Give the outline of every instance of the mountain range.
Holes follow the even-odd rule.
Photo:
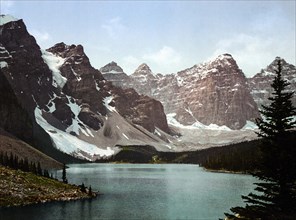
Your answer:
[[[276,60],[281,59],[284,67],[284,75],[291,83],[291,90],[295,90],[295,66],[287,63],[282,59],[277,57],[270,65],[252,78],[247,79],[231,55],[227,54],[220,55],[216,59],[202,63],[170,75],[154,74],[147,64],[141,64],[132,75],[125,74],[123,69],[113,61],[98,70],[91,65],[82,45],[68,45],[62,42],[44,50],[39,47],[34,37],[29,34],[23,20],[1,15],[0,63],[1,67],[0,78],[1,103],[0,112],[0,129],[29,144],[59,161],[72,158],[92,160],[109,157],[123,149],[118,146],[137,145],[152,145],[159,151],[177,151],[190,150],[241,141],[255,138],[254,132],[248,129],[259,115],[258,108],[262,104],[266,104],[271,91],[269,86],[273,76]]]

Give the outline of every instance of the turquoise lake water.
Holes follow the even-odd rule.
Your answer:
[[[58,202],[6,209],[0,209],[0,219],[37,219],[48,220],[55,219],[68,220],[83,219],[87,220],[98,219],[213,219],[225,218],[223,212],[228,212],[231,207],[242,204],[241,194],[246,195],[253,190],[255,179],[249,175],[231,174],[207,172],[197,165],[173,164],[71,164],[67,170],[67,176],[70,183],[81,184],[82,182],[87,186],[91,185],[93,190],[99,190],[102,194],[98,198],[91,200],[87,200],[67,202]]]

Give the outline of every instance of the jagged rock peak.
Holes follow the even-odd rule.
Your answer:
[[[73,53],[73,52],[77,55],[85,55],[83,46],[79,44],[80,45],[73,45],[75,44],[69,45],[67,45],[63,42],[55,44],[53,47],[52,47],[46,50],[48,51],[56,54],[63,55],[65,55],[64,56],[69,54],[69,52]]]
[[[232,55],[231,54],[225,53],[226,54],[222,54],[217,57],[220,59],[233,59]]]
[[[53,47],[52,47],[46,50],[47,51],[59,56],[63,58],[65,58],[68,60],[64,63],[67,64],[71,63],[80,64],[86,64],[90,65],[89,59],[88,58],[84,52],[84,49],[82,45],[77,45],[71,44],[73,45],[67,45],[63,42],[55,44]]]
[[[118,65],[116,62],[113,61],[109,63],[108,64],[101,68],[100,69],[101,73],[103,74],[112,73],[114,74],[119,73],[123,73],[123,69],[119,66]]]
[[[296,90],[296,68],[295,66],[291,64],[286,62],[283,58],[277,56],[267,67],[263,69],[258,73],[248,80],[248,83],[252,92],[251,93],[258,106],[266,105],[270,104],[270,102],[269,98],[272,94],[274,92],[272,87],[271,86],[273,80],[275,76],[276,70],[278,70],[278,61],[280,61],[282,65],[282,77],[290,84],[286,89],[287,92],[292,92]],[[292,96],[292,102],[295,107],[296,105],[296,96]]]
[[[134,76],[141,75],[150,75],[154,76],[154,75],[151,70],[149,66],[145,63],[142,63],[135,71],[132,75]]]
[[[203,64],[210,65],[216,65],[229,66],[233,66],[231,65],[237,66],[236,62],[232,56],[233,55],[229,54],[225,53],[226,54],[222,54],[218,56],[218,57],[214,59],[209,61],[209,62]]]
[[[290,64],[289,64],[282,58],[278,56],[271,62],[272,63],[268,65],[266,69],[267,71],[272,72],[273,72],[277,69],[278,61],[280,61],[283,67],[287,66],[288,65],[292,65]]]
[[[136,69],[136,73],[138,71],[150,71],[151,73],[151,70],[149,66],[145,63],[143,63]]]
[[[61,53],[65,51],[69,46],[67,45],[63,42],[59,43],[58,43],[54,45],[54,46],[46,50],[48,51],[56,53]]]
[[[8,23],[20,20],[22,19],[18,19],[14,17],[11,15],[0,15],[0,25],[4,25]]]
[[[202,79],[213,76],[214,75],[244,75],[242,71],[239,68],[236,62],[233,57],[229,54],[222,54],[215,58],[199,64],[197,64],[190,68],[181,71],[177,73],[177,77],[181,77],[190,76],[195,77],[198,79]]]
[[[275,73],[278,68],[278,61],[280,61],[282,66],[283,75],[291,75],[291,76],[296,73],[296,69],[294,65],[291,64],[286,62],[286,60],[278,56],[264,69],[261,69],[261,72],[257,73],[253,78],[257,77],[268,76],[274,76]]]

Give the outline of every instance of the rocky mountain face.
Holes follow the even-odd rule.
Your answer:
[[[9,82],[14,92],[21,104],[25,108],[32,114],[35,108],[36,104],[43,108],[47,108],[45,107],[53,93],[51,89],[52,79],[52,75],[46,64],[43,61],[40,49],[34,37],[28,34],[25,25],[21,19],[16,21],[9,22],[0,26],[1,39],[0,46],[1,71],[5,76]]]
[[[252,91],[251,93],[253,97],[259,108],[263,105],[267,105],[271,102],[267,99],[272,95],[273,90],[272,89],[271,84],[275,76],[275,71],[276,71],[278,67],[277,68],[278,61],[280,61],[282,65],[282,74],[283,78],[289,82],[290,84],[287,91],[291,92],[296,91],[296,67],[293,65],[288,63],[283,59],[279,57],[276,57],[274,61],[272,61],[270,65],[263,69],[258,73],[248,80],[248,83]],[[295,107],[296,105],[296,96],[294,95],[292,99],[292,102]]]
[[[1,38],[0,45],[0,61],[1,67],[0,80],[0,90],[6,92],[1,97],[1,106],[0,110],[1,122],[0,126],[23,139],[30,139],[34,146],[43,146],[45,152],[53,148],[80,158],[93,160],[105,156],[110,156],[117,152],[113,147],[117,144],[148,143],[161,145],[167,144],[152,133],[159,129],[164,132],[170,133],[162,106],[160,102],[146,96],[140,95],[133,89],[125,90],[114,86],[105,80],[100,71],[92,67],[81,45],[68,45],[60,43],[45,51],[41,50],[34,38],[28,33],[23,20],[12,19],[2,23],[0,27]]]
[[[222,126],[225,125],[233,129],[240,129],[245,125],[247,120],[252,121],[259,116],[257,106],[250,93],[246,78],[241,70],[240,70],[232,56],[228,54],[224,54],[211,61],[199,64],[174,74],[167,75],[153,74],[149,67],[145,64],[140,65],[127,81],[122,77],[121,87],[126,88],[130,86],[140,93],[153,97],[162,102],[166,113],[175,113],[175,118],[181,123],[185,125],[191,125],[197,122],[200,122],[206,125],[215,124]],[[107,79],[113,81],[111,73]]]
[[[135,90],[131,89],[126,90],[115,87],[109,82],[105,80],[102,74],[91,66],[89,60],[83,51],[83,47],[80,45],[72,45],[70,46],[60,43],[49,49],[47,51],[64,60],[64,64],[61,65],[60,69],[61,76],[67,79],[62,89],[63,93],[79,100],[81,106],[81,110],[78,116],[79,119],[94,130],[98,130],[103,123],[102,116],[106,115],[108,107],[106,108],[106,102],[115,108],[118,113],[132,122],[142,126],[151,132],[154,132],[155,127],[169,133],[169,129],[166,121],[166,117],[163,111],[163,108],[160,102],[143,95],[139,95]]]
[[[108,79],[112,79],[112,84],[117,87],[121,87],[122,81],[123,81],[128,85],[130,84],[128,75],[126,74],[120,66],[118,66],[116,62],[112,61],[112,62],[104,66],[105,67],[100,68],[100,72],[102,73],[104,78],[108,81],[110,80]],[[129,87],[128,87],[126,88],[131,88]]]

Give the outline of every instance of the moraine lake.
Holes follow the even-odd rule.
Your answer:
[[[240,195],[245,195],[252,191],[254,187],[253,183],[255,179],[249,175],[231,174],[207,172],[197,165],[173,164],[96,164],[71,164],[67,170],[67,177],[70,183],[80,184],[83,182],[87,187],[91,185],[94,191],[99,190],[102,194],[98,198],[91,200],[85,200],[66,202],[55,202],[24,207],[19,207],[4,209],[0,209],[0,220],[9,219],[51,220],[55,219],[64,220],[72,220],[81,219],[85,220],[104,219],[192,219],[211,220],[224,218],[224,212],[228,212],[231,207],[243,204]]]

